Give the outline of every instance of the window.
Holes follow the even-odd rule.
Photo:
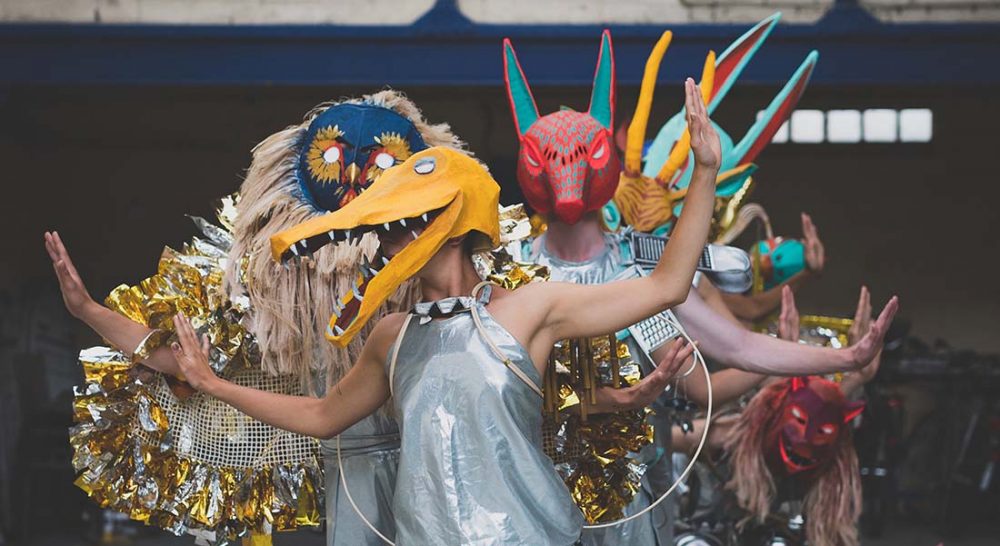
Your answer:
[[[832,110],[827,113],[827,125],[826,140],[831,143],[856,143],[861,141],[862,135],[862,117],[859,111],[855,110]]]
[[[896,141],[898,137],[898,115],[897,111],[889,109],[868,109],[863,112],[863,126],[864,140],[867,142],[878,142],[883,143]]]
[[[932,111],[928,109],[904,109],[899,111],[899,134],[901,142],[930,142],[932,137],[933,120]]]
[[[824,112],[819,110],[797,110],[792,113],[791,120],[790,133],[792,142],[801,143],[821,143],[824,139]]]
[[[933,135],[933,112],[925,108],[897,109],[876,108],[863,110],[850,109],[820,110],[795,110],[789,119],[780,127],[772,139],[772,143],[819,143],[852,144],[864,142],[871,143],[922,143],[931,142]],[[764,112],[758,112],[758,120]]]

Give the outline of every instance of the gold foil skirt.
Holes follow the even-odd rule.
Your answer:
[[[128,514],[131,518],[179,534],[187,532],[204,537],[214,544],[225,544],[250,532],[262,533],[319,525],[323,498],[323,476],[317,441],[267,426],[202,393],[181,401],[172,394],[163,376],[140,365],[131,365],[129,355],[100,346],[80,351],[86,384],[76,389],[74,401],[74,426],[70,430],[74,467],[79,474],[75,483],[101,506]],[[172,317],[179,309],[189,316],[200,333],[209,335],[213,346],[209,362],[218,375],[236,383],[280,393],[301,394],[300,383],[295,377],[271,376],[260,371],[259,353],[252,335],[245,328],[248,302],[229,302],[222,285],[223,267],[232,239],[229,230],[234,202],[226,200],[219,218],[225,229],[198,218],[194,219],[202,234],[177,251],[165,248],[156,274],[134,286],[118,286],[105,301],[110,308],[142,324],[172,333]],[[157,335],[146,342],[159,346],[169,341],[171,335]]]
[[[632,359],[627,346],[612,335],[598,338],[562,341],[554,347],[545,379],[545,398],[544,447],[589,523],[601,523],[620,519],[637,492],[647,467],[639,459],[638,452],[653,442],[654,428],[646,419],[649,410],[594,413],[590,407],[595,401],[595,390],[602,387],[614,388],[635,385],[641,378],[639,367]]]

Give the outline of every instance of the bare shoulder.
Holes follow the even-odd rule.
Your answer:
[[[509,295],[516,299],[537,299],[541,297],[548,297],[554,290],[558,290],[560,286],[567,284],[562,282],[552,281],[547,281],[543,282],[532,282],[520,287],[513,291],[508,291]]]
[[[389,314],[379,320],[374,326],[365,343],[365,349],[375,356],[379,359],[383,358],[398,335],[401,329],[407,313],[401,312]]]
[[[559,283],[541,282],[535,282],[520,287],[515,290],[511,290],[495,287],[488,309],[493,316],[507,329],[518,337],[518,333],[528,336],[541,325],[550,307],[550,303],[553,299],[552,285]]]
[[[498,306],[511,306],[522,307],[526,305],[534,306],[547,298],[551,291],[551,285],[559,283],[547,282],[534,282],[522,286],[514,290],[509,290],[499,287],[494,287],[494,292],[491,298],[491,304],[498,304]]]
[[[404,312],[396,312],[389,314],[378,320],[368,338],[370,339],[380,340],[387,337],[390,343],[396,336],[401,328],[407,314]]]

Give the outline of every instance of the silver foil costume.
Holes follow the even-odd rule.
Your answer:
[[[542,399],[497,358],[475,326],[468,308],[476,304],[486,334],[519,370],[540,388],[542,380],[525,349],[487,313],[484,303],[491,289],[485,288],[478,302],[468,298],[449,298],[431,305],[423,304],[415,310],[420,318],[414,317],[386,361],[391,363],[394,349],[400,354],[394,368],[389,363],[388,372],[402,437],[394,510],[397,531],[396,541],[400,546],[477,544],[482,545],[572,545],[580,538],[583,517],[541,446]],[[431,320],[431,310],[443,308],[454,314],[453,305],[459,312],[447,318]]]
[[[569,282],[581,284],[600,284],[611,281],[628,265],[622,255],[624,242],[616,234],[606,233],[605,238],[606,245],[603,252],[586,262],[572,262],[561,259],[547,250],[545,233],[538,237],[530,248],[525,248],[528,261],[548,267],[551,281]],[[668,498],[644,516],[613,527],[584,531],[581,542],[586,546],[610,545],[648,546],[673,545],[674,507]],[[655,428],[655,442],[642,453],[649,466],[642,480],[642,487],[624,511],[626,517],[634,514],[647,507],[672,485],[673,477],[670,458],[670,432],[672,424],[667,408],[654,404],[655,413],[647,417]],[[643,368],[644,373],[649,373],[654,365],[647,354],[640,348],[633,338],[629,337],[626,341],[632,354]]]
[[[395,487],[400,437],[395,420],[379,411],[355,424],[341,434],[341,456],[352,498],[361,512],[380,532],[391,538],[396,534],[391,504]],[[327,545],[384,546],[384,542],[368,528],[348,501],[337,457],[336,439],[321,442],[326,480],[326,499]]]

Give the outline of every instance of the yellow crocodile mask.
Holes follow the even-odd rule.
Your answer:
[[[406,280],[418,272],[448,240],[475,231],[487,236],[494,247],[499,245],[499,220],[498,215],[499,185],[478,161],[450,148],[433,147],[413,155],[403,163],[388,170],[363,193],[339,210],[300,224],[271,238],[273,259],[282,261],[311,254],[326,244],[357,241],[366,232],[387,233],[398,230],[408,233],[414,238],[392,258],[385,257],[380,249],[370,262],[363,263],[350,289],[336,304],[326,334],[328,340],[342,347],[353,338],[385,300]]]

